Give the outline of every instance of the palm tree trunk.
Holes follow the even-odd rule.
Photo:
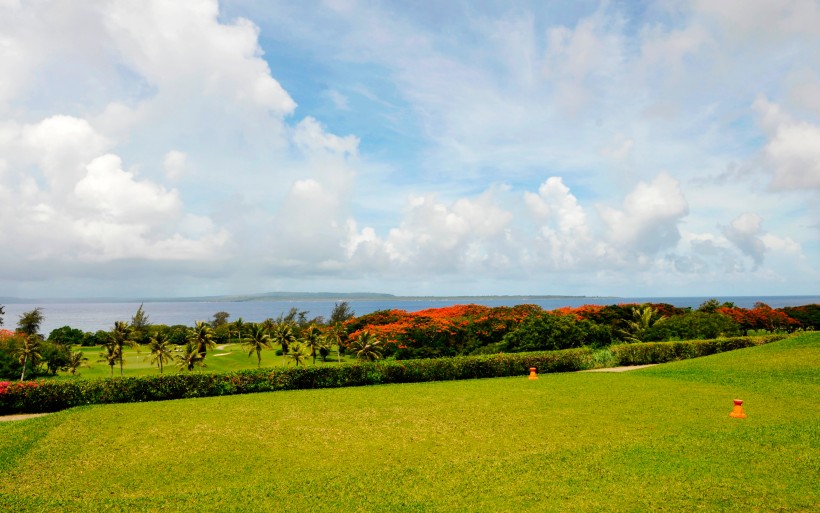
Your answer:
[[[22,382],[24,380],[25,370],[27,362],[27,355],[28,354],[24,355],[24,359],[20,381]]]

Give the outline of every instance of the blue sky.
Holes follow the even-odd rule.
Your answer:
[[[817,294],[820,281],[820,2],[809,0],[505,2],[277,1],[227,0],[40,2],[0,0],[0,244],[0,297],[181,296],[277,291],[368,291],[410,295],[451,294],[555,294],[647,296]]]

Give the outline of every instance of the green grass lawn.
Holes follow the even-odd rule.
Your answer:
[[[0,422],[0,511],[411,511],[817,511],[820,417],[820,334],[808,334],[762,346],[623,373],[577,373],[542,375],[539,380],[512,378],[285,392],[164,402],[83,407],[21,422]],[[733,398],[743,398],[748,419],[729,419]]]
[[[240,344],[236,343],[219,345],[217,349],[209,350],[205,362],[206,366],[200,369],[204,372],[226,372],[244,369],[257,368],[257,357],[254,352],[249,358],[247,350],[243,350]],[[66,372],[59,372],[56,379],[86,379],[107,377],[111,376],[111,368],[105,363],[101,361],[101,349],[97,347],[81,347],[74,349],[82,351],[87,359],[87,366],[79,368],[76,375],[71,375]],[[129,377],[151,375],[159,375],[159,370],[156,364],[150,364],[150,351],[144,346],[138,351],[131,348],[125,348],[124,355],[123,376]],[[263,350],[261,365],[265,367],[280,367],[285,363],[281,355],[277,356],[274,350]],[[317,356],[316,365],[338,365],[338,357],[334,347],[332,353],[324,363]],[[163,373],[189,372],[186,370],[180,371],[174,361],[165,365]],[[355,360],[354,356],[346,355],[341,357],[341,363],[348,363]],[[119,364],[114,369],[114,376],[120,376]],[[307,365],[313,365],[312,358],[307,358]],[[197,368],[194,372],[201,370]]]

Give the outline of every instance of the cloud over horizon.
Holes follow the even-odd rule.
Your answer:
[[[35,3],[0,1],[0,222],[0,286],[6,296],[199,295],[284,290],[365,290],[403,294],[534,294],[692,295],[817,293],[820,278],[820,63],[820,4],[815,1],[720,3],[693,1],[648,6],[637,2],[580,2],[569,7],[525,2],[513,9],[498,1],[477,8],[448,2],[423,6],[394,2],[255,2],[250,0],[90,1],[75,10],[54,0]]]

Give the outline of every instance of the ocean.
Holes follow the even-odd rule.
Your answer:
[[[145,302],[143,307],[151,323],[173,325],[178,324],[192,326],[197,320],[211,320],[215,312],[224,311],[230,313],[229,322],[241,318],[246,322],[260,322],[267,318],[275,318],[288,312],[292,307],[309,312],[308,318],[319,316],[328,317],[339,300],[326,299],[306,300],[277,299],[253,301],[207,301]],[[385,309],[400,309],[413,312],[426,309],[473,303],[492,307],[522,304],[535,304],[547,310],[568,306],[575,307],[587,304],[607,305],[628,303],[667,303],[675,306],[696,308],[711,297],[570,297],[566,298],[515,296],[479,296],[481,297],[438,298],[354,299],[346,300],[357,316]],[[129,321],[142,303],[136,302],[45,302],[41,303],[6,303],[3,327],[12,330],[16,327],[20,315],[41,306],[44,319],[40,332],[47,336],[53,329],[66,326],[91,332],[111,329],[115,321]],[[740,307],[751,308],[758,300],[774,308],[820,303],[820,295],[806,296],[714,296],[719,302],[730,301]]]

